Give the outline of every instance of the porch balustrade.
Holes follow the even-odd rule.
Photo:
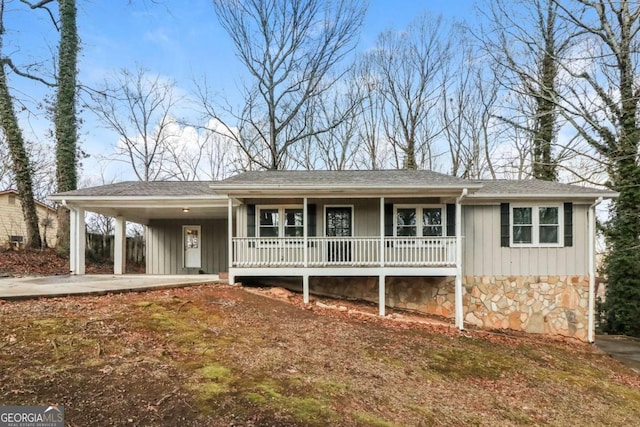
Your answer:
[[[382,257],[381,255],[381,238],[375,237],[308,237],[306,247],[306,267],[329,267],[333,266],[350,267],[406,266],[411,267],[430,266],[455,266],[456,237],[384,237]],[[305,267],[305,239],[301,237],[269,238],[236,237],[232,239],[232,267]]]

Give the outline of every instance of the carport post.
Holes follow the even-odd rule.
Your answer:
[[[232,286],[235,282],[235,278],[233,274],[232,274],[234,258],[233,249],[233,201],[231,197],[228,198],[227,213],[227,219],[228,249],[227,247],[228,255],[228,283]]]
[[[121,216],[115,217],[114,242],[114,274],[119,275],[123,274],[126,270],[126,220]]]
[[[84,214],[86,213],[83,209],[73,208],[69,207],[70,211],[70,269],[73,275],[81,275],[85,274],[85,254],[86,240]]]

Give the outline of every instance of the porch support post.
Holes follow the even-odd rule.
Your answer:
[[[380,197],[380,242],[379,247],[380,267],[384,267],[385,263],[385,240],[384,242],[385,236],[385,201],[384,197]]]
[[[73,275],[85,275],[85,254],[86,240],[84,214],[86,212],[82,209],[74,208],[69,207],[70,211],[70,269]]]
[[[456,265],[455,288],[455,324],[460,330],[464,329],[463,299],[462,290],[462,209],[461,201],[466,195],[468,190],[465,188],[460,196],[456,198],[455,222],[456,236]]]
[[[121,216],[115,217],[114,238],[114,274],[121,275],[126,271],[126,220]]]
[[[305,269],[308,268],[308,223],[307,225],[308,217],[308,200],[306,196],[303,199],[303,265]],[[303,303],[308,305],[309,301],[309,276],[306,272],[303,276]]]
[[[595,276],[596,272],[595,261],[595,229],[596,223],[595,208],[603,199],[601,196],[595,203],[588,207],[588,257],[589,279],[588,308],[588,335],[587,340],[592,344],[595,340]]]
[[[304,304],[308,304],[309,302],[309,275],[304,273],[303,278],[303,300]]]
[[[380,274],[379,277],[379,316],[385,316],[385,307],[386,303],[385,292],[385,285],[386,277],[384,274]]]
[[[234,255],[233,252],[233,201],[230,196],[228,199],[228,209],[227,216],[228,226],[227,230],[228,236],[228,282],[231,286],[235,283],[235,278],[232,273]]]
[[[304,246],[303,247],[304,267],[307,268],[308,266],[308,228],[307,224],[308,216],[308,201],[307,197],[303,197],[303,242]]]

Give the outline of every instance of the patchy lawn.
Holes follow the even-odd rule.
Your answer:
[[[457,331],[446,327],[417,325],[316,307],[312,310],[224,285],[205,286],[131,294],[0,303],[0,401],[4,404],[58,403],[65,405],[66,422],[71,426],[110,425],[156,426],[301,425],[395,426],[404,425],[634,425],[640,417],[640,376],[586,344],[557,341],[535,337]]]

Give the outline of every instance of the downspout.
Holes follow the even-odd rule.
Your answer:
[[[589,246],[588,257],[589,279],[588,310],[588,341],[592,344],[595,340],[594,332],[595,324],[595,276],[596,272],[595,259],[595,223],[596,225],[595,210],[596,206],[603,201],[603,197],[599,197],[588,209],[588,238]]]
[[[468,195],[468,189],[464,188],[460,196],[456,198],[456,216],[455,220],[456,244],[456,266],[455,289],[455,321],[456,325],[460,330],[464,329],[463,309],[462,286],[462,210],[461,201]]]

